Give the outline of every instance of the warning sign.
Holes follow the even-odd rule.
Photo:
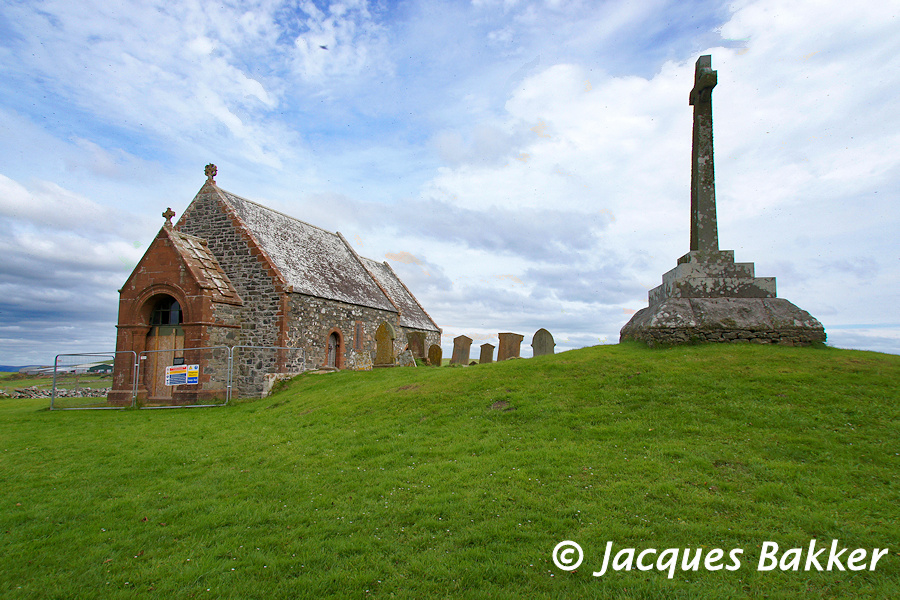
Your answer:
[[[194,385],[199,383],[199,375],[200,369],[199,365],[178,365],[166,367],[165,380],[165,385],[169,386],[180,385]]]

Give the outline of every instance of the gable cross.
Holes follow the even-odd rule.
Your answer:
[[[168,227],[172,227],[171,219],[177,214],[169,206],[166,211],[161,214],[166,220],[164,226]]]
[[[205,168],[205,174],[209,183],[215,183],[214,177],[217,175],[217,169],[216,165],[212,164],[208,164]]]

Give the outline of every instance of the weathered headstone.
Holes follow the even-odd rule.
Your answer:
[[[428,360],[431,365],[438,367],[442,366],[442,350],[439,345],[433,344],[429,349],[428,356]]]
[[[521,342],[524,338],[524,336],[519,334],[506,332],[508,333],[499,333],[499,345],[497,361],[502,361],[512,358],[516,358],[520,356],[520,346]]]
[[[693,113],[690,252],[678,259],[676,267],[663,275],[663,283],[649,292],[649,306],[637,312],[620,332],[620,341],[637,340],[653,344],[675,344],[699,341],[753,341],[763,343],[806,344],[825,341],[824,329],[819,321],[787,300],[776,297],[775,277],[755,277],[754,263],[735,263],[733,250],[719,250],[715,193],[712,116],[712,91],[717,82],[717,73],[711,69],[711,56],[700,56],[695,66],[695,81],[690,96]]]
[[[451,359],[451,364],[467,365],[469,361],[470,345],[471,347],[472,339],[464,335],[454,338],[454,344],[453,353]]]
[[[421,331],[413,331],[408,333],[407,332],[407,337],[409,348],[415,358],[424,359],[426,355],[425,352],[425,341],[426,333]]]
[[[393,326],[386,322],[382,322],[377,329],[375,334],[376,346],[376,354],[374,364],[376,367],[387,366],[393,366],[395,362],[394,347],[394,340],[396,336]]]
[[[492,344],[486,343],[481,345],[481,349],[480,353],[479,364],[493,363],[493,352],[495,347]]]
[[[552,334],[547,330],[541,327],[534,335],[531,345],[533,349],[533,356],[538,356],[550,354],[554,354],[555,343]]]
[[[355,353],[350,367],[352,370],[363,371],[370,371],[373,367],[373,362],[371,354],[367,352],[363,352],[359,353]]]
[[[416,367],[415,357],[410,349],[407,349],[400,353],[398,360],[398,366],[407,367]]]

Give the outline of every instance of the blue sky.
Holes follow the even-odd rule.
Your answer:
[[[495,343],[497,331],[514,331],[530,337],[541,326],[554,333],[559,350],[618,341],[618,331],[688,248],[691,108],[688,103],[696,57],[709,53],[720,79],[713,98],[720,246],[778,281],[778,293],[822,320],[833,346],[900,353],[900,244],[896,242],[900,183],[900,27],[897,3],[745,1],[735,2],[504,0],[381,2],[191,2],[9,1],[0,7],[0,364],[45,363],[58,353],[108,350],[114,346],[118,291],[160,226],[166,206],[181,213],[203,183],[206,163],[218,164],[220,187],[333,231],[341,231],[363,256],[389,261],[445,332],[445,353],[458,334]]]

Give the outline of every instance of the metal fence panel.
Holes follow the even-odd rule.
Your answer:
[[[44,373],[49,385],[34,393],[50,396],[50,410],[94,409],[203,407],[224,406],[234,397],[255,398],[267,396],[278,382],[303,373],[306,369],[306,355],[303,348],[272,346],[213,346],[197,348],[175,348],[143,351],[139,354],[129,351],[57,355],[52,372]],[[113,382],[114,364],[118,365],[121,381]],[[106,397],[112,387],[116,387],[115,400]],[[48,382],[52,374],[52,387]]]
[[[228,382],[230,378],[231,349],[227,345],[195,348],[175,348],[145,351],[140,353],[137,381],[137,406],[141,408],[155,408],[217,406],[224,405],[228,398]]]
[[[52,384],[47,390],[50,400],[50,410],[117,408],[107,404],[107,396],[112,386],[113,365],[116,360],[126,361],[132,370],[136,369],[136,355],[132,350],[102,353],[60,354],[55,357],[52,373],[47,374],[48,379],[52,374]],[[43,386],[38,385],[38,394]]]

